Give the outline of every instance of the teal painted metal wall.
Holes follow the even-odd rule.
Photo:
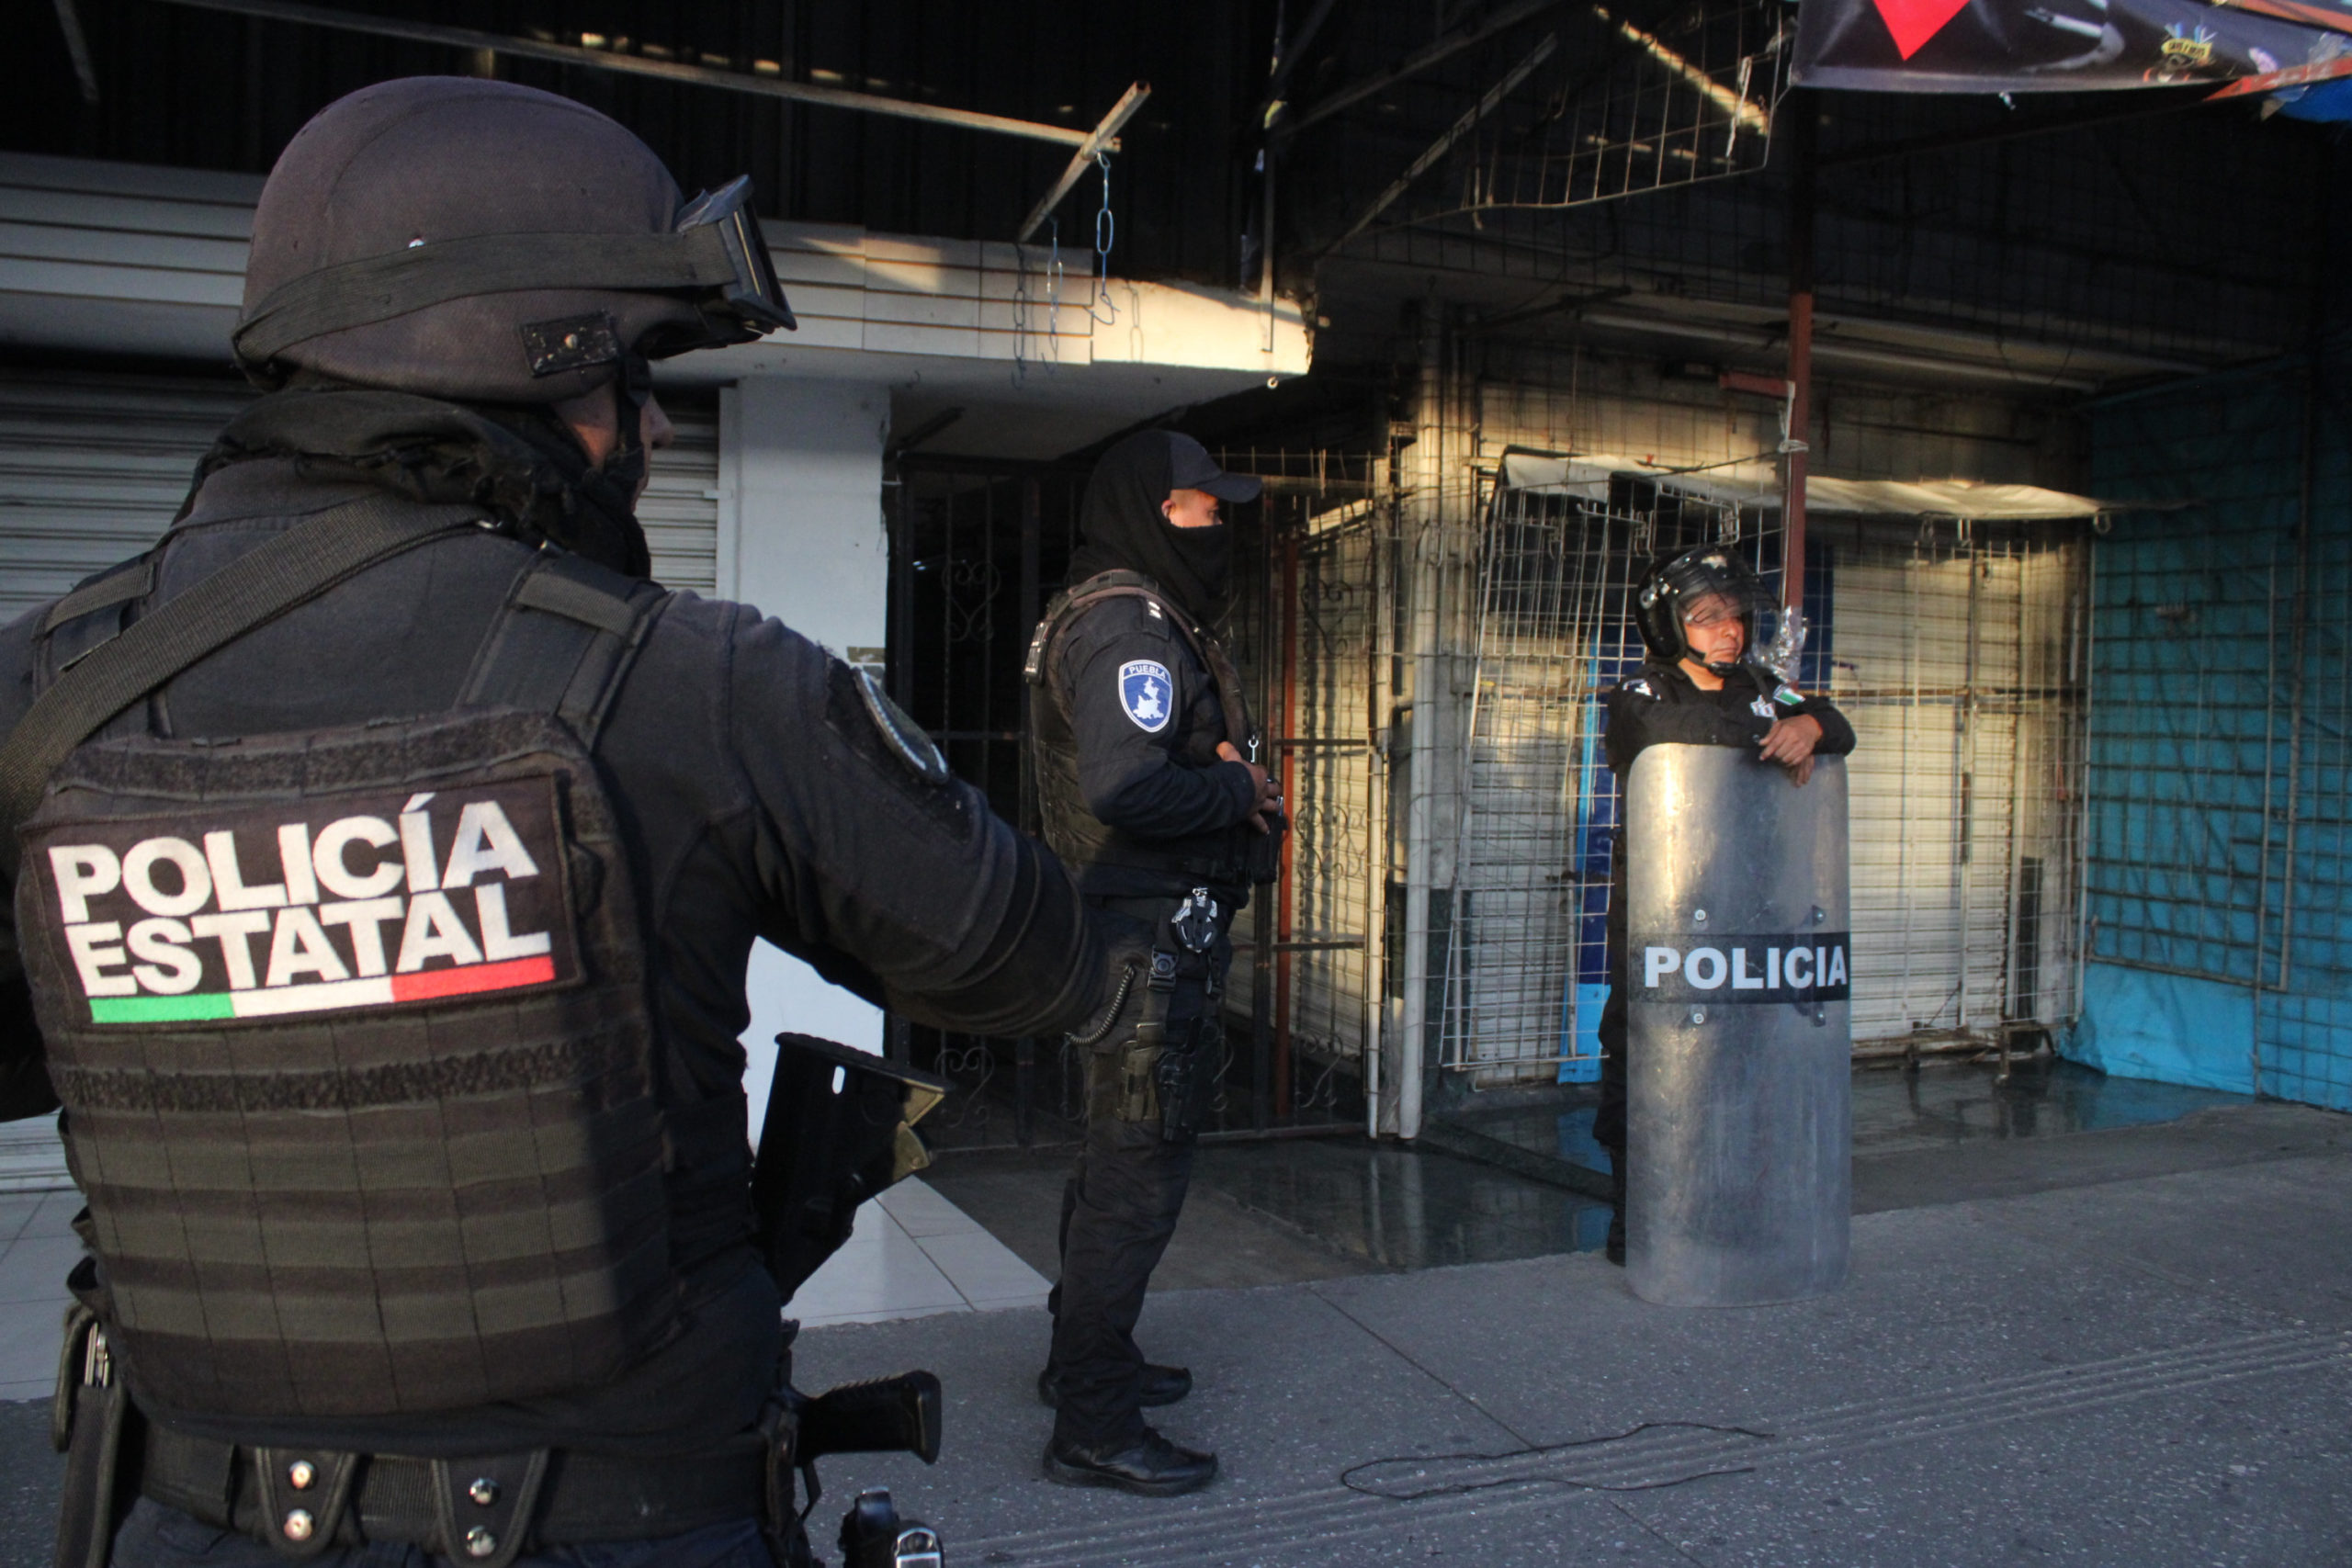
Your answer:
[[[2094,411],[2094,492],[2109,498],[2189,502],[2177,510],[2123,512],[2097,546],[2086,877],[2090,929],[2084,1015],[2066,1052],[2109,1071],[2352,1109],[2352,906],[2345,892],[2352,786],[2352,414],[2343,399],[2352,381],[2330,366],[2352,343],[2332,342],[2314,378],[2300,360],[2109,401]]]

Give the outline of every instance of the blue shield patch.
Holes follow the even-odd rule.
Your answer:
[[[1155,660],[1131,660],[1120,666],[1119,690],[1122,705],[1129,719],[1148,733],[1158,733],[1169,724],[1173,697],[1173,684],[1167,668]]]

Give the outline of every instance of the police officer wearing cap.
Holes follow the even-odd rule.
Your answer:
[[[764,936],[874,1000],[942,1027],[999,1034],[1084,1028],[1107,1004],[1109,964],[1067,873],[999,819],[861,674],[752,608],[660,590],[634,511],[649,452],[668,439],[647,360],[792,325],[741,184],[690,203],[629,131],[574,102],[499,82],[426,78],[382,83],[330,105],[285,150],[258,203],[237,355],[267,394],[222,432],[180,517],[153,550],[0,630],[0,807],[22,833],[10,944],[0,950],[0,1113],[45,1111],[51,1085],[86,1207],[64,1410],[72,1438],[62,1561],[130,1564],[408,1562],[744,1564],[807,1559],[788,1506],[791,1418],[777,1401],[780,1292],[753,1249],[742,1069],[747,955]]]
[[[1275,786],[1254,756],[1257,740],[1233,666],[1207,627],[1227,605],[1231,544],[1219,504],[1256,499],[1261,481],[1223,472],[1198,442],[1169,431],[1129,435],[1102,457],[1086,490],[1069,589],[1051,604],[1031,647],[1031,749],[1046,840],[1070,868],[1114,948],[1132,956],[1128,981],[1109,1021],[1074,1037],[1088,1054],[1085,1144],[1064,1193],[1050,1358],[1037,1382],[1041,1399],[1057,1411],[1044,1468],[1055,1481],[1160,1495],[1195,1490],[1216,1477],[1216,1456],[1174,1445],[1145,1422],[1141,1408],[1181,1401],[1193,1385],[1186,1369],[1147,1363],[1133,1337],[1150,1277],[1172,1234],[1187,1190],[1195,1138],[1216,1092],[1224,1052],[1219,999],[1232,953],[1227,931],[1251,882],[1270,879],[1269,856],[1283,825]]]
[[[1847,756],[1856,745],[1852,726],[1825,697],[1804,695],[1779,676],[1766,660],[1761,622],[1777,611],[1770,594],[1736,553],[1718,544],[1690,548],[1654,565],[1636,593],[1635,619],[1647,653],[1640,671],[1607,693],[1605,746],[1607,763],[1622,784],[1647,746],[1668,743],[1738,747],[1785,768],[1800,786],[1810,779],[1815,756]],[[1628,1029],[1626,894],[1627,859],[1621,833],[1612,869],[1607,931],[1610,993],[1597,1032],[1602,1052],[1601,1097],[1592,1135],[1612,1158],[1612,1216],[1605,1249],[1611,1263],[1624,1263],[1628,1158],[1639,1156],[1627,1148]]]

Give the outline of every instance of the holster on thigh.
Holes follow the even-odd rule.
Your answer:
[[[104,1568],[110,1557],[114,1533],[140,1493],[136,1464],[142,1425],[115,1365],[102,1322],[90,1307],[78,1300],[68,1314],[52,1413],[51,1446],[67,1457],[54,1558],[56,1568]]]

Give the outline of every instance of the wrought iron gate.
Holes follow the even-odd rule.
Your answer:
[[[1368,459],[1230,452],[1226,466],[1270,479],[1265,501],[1235,510],[1236,593],[1223,635],[1242,670],[1296,820],[1283,880],[1255,897],[1235,930],[1238,959],[1227,1002],[1229,1051],[1215,1130],[1238,1135],[1306,1123],[1362,1121],[1368,966],[1377,963],[1371,900],[1381,886],[1373,863],[1378,778],[1370,747],[1377,541]],[[1028,692],[1020,671],[1030,635],[1045,605],[1067,580],[1087,469],[1057,464],[996,464],[906,456],[886,478],[891,536],[888,678],[894,698],[931,731],[957,773],[979,786],[999,813],[1033,833],[1038,825],[1022,744]],[[934,1142],[971,1147],[1074,1141],[1081,1122],[1082,1065],[1061,1041],[998,1039],[932,1030],[892,1020],[890,1053],[948,1077],[958,1089],[924,1124]]]

